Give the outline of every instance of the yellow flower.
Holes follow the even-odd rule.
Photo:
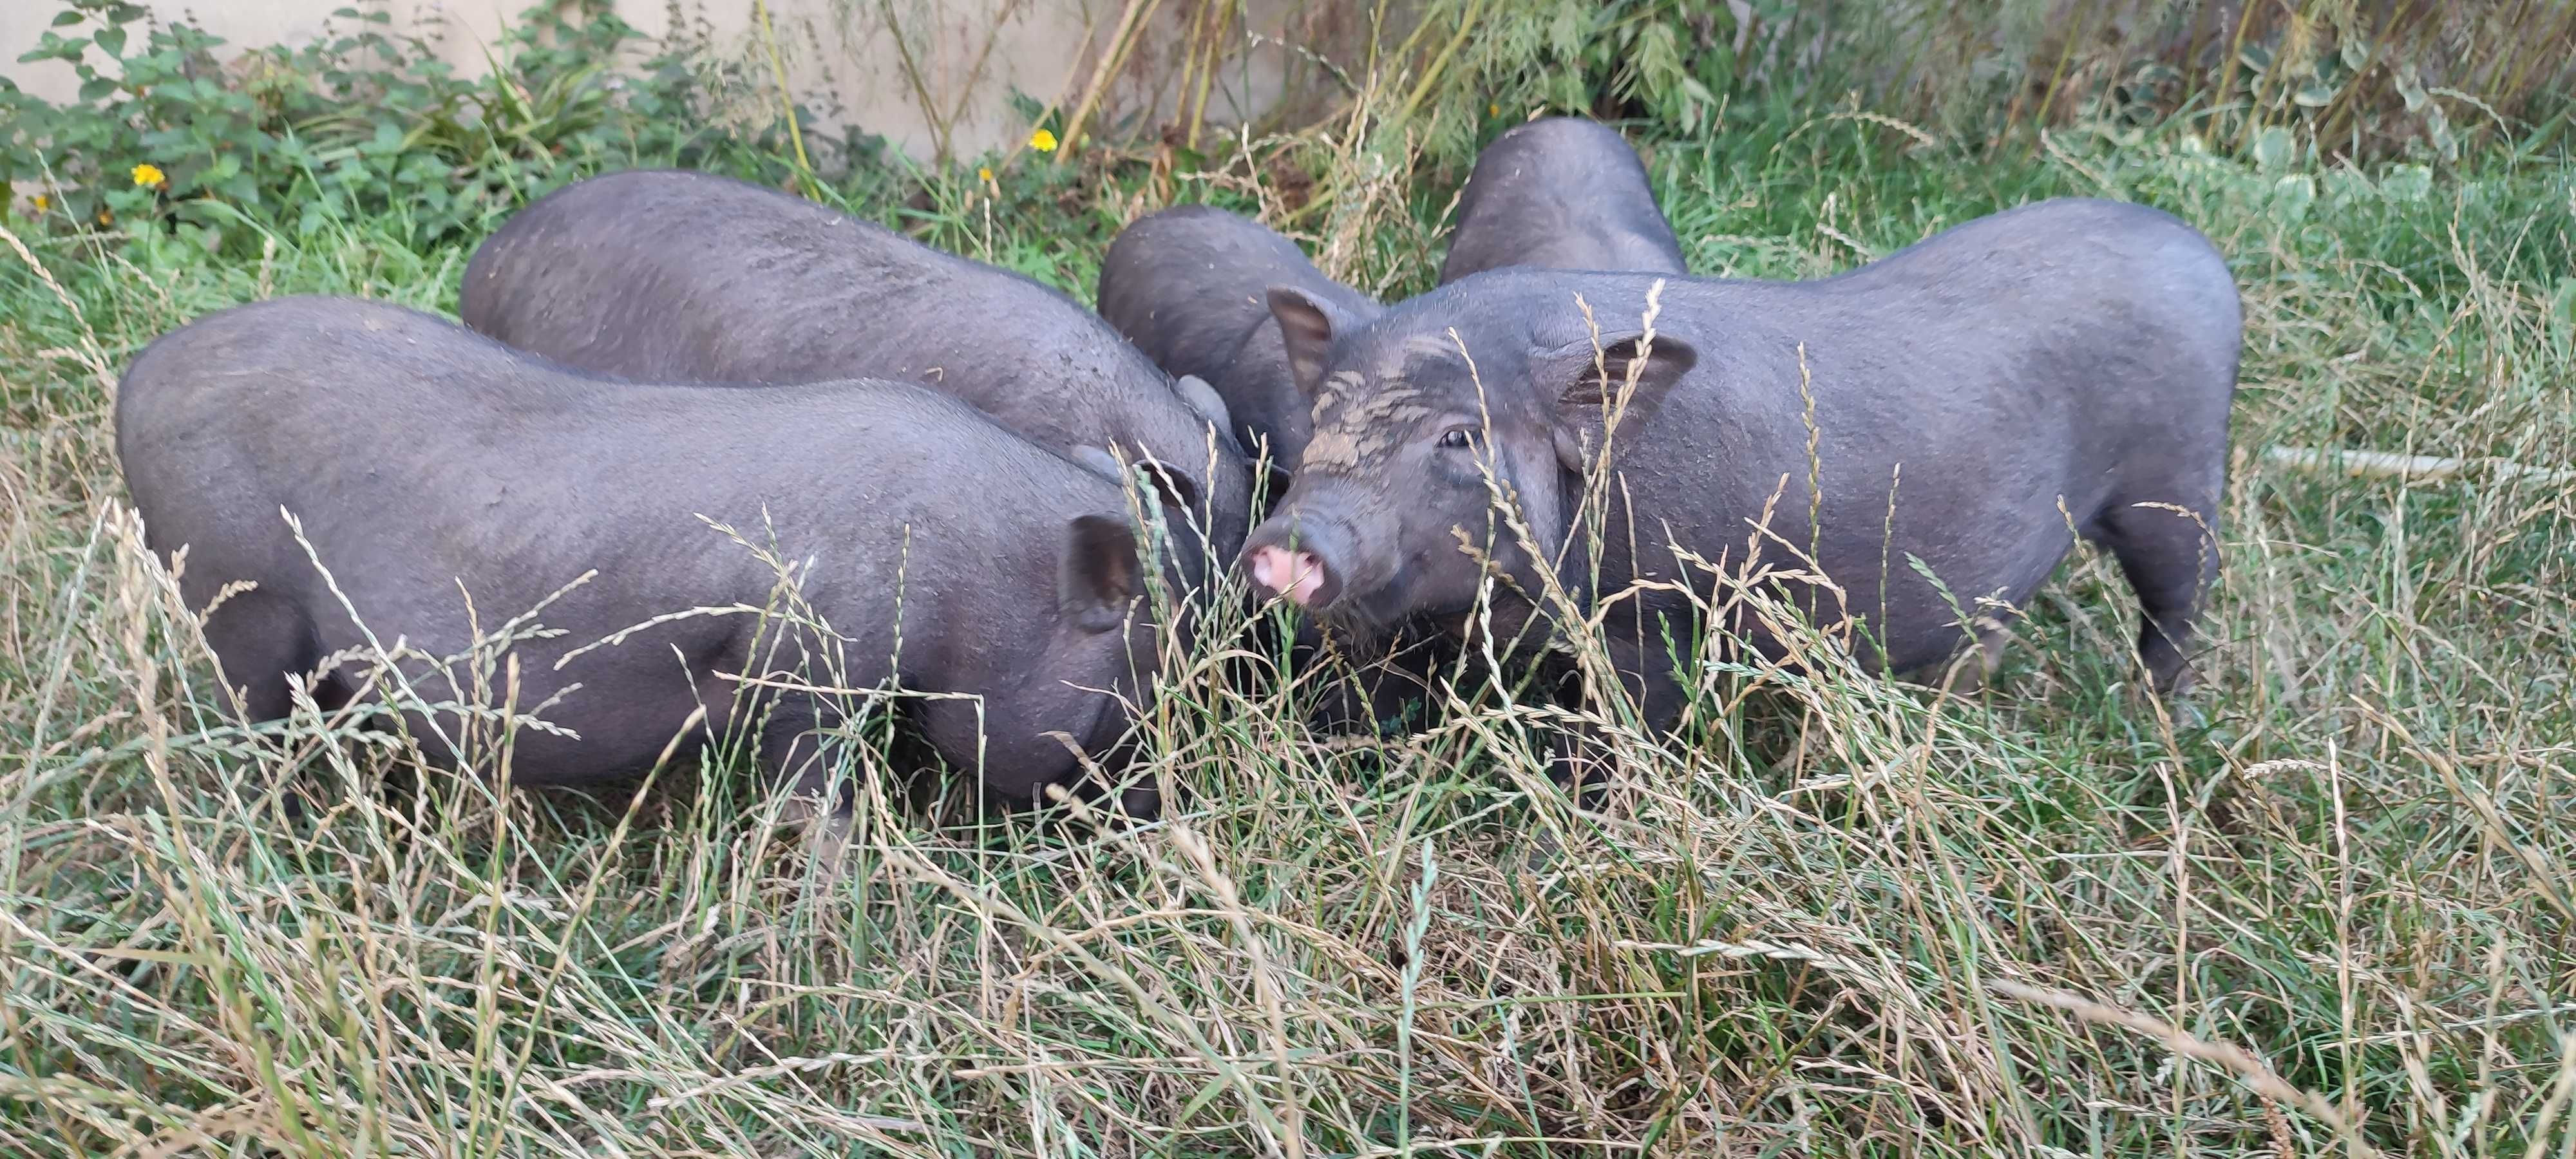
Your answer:
[[[1029,146],[1041,152],[1051,152],[1057,149],[1059,143],[1057,138],[1049,129],[1037,128],[1029,139]]]
[[[97,220],[100,225],[109,225],[113,223],[113,217],[110,211],[103,209],[97,214]]]
[[[136,186],[149,188],[164,186],[167,180],[166,174],[156,166],[148,162],[134,166],[131,172],[132,181]]]
[[[994,180],[993,171],[988,167],[979,167],[978,172],[979,180],[989,184]]]
[[[1489,116],[1498,117],[1500,112],[1499,103],[1489,103]]]
[[[51,206],[50,197],[44,194],[36,194],[31,199],[30,203],[33,211],[39,214],[47,212]]]

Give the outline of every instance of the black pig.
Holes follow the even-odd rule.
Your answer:
[[[181,587],[217,656],[255,722],[289,713],[289,681],[336,653],[399,639],[441,660],[400,664],[399,673],[432,702],[457,699],[475,621],[487,632],[591,571],[535,617],[558,635],[519,639],[516,703],[570,734],[524,729],[514,739],[512,770],[521,783],[573,783],[643,771],[702,706],[709,731],[760,720],[760,763],[812,792],[826,790],[814,732],[840,724],[830,697],[737,684],[766,674],[755,631],[780,577],[774,568],[702,521],[720,522],[802,566],[802,598],[839,639],[843,680],[862,689],[895,677],[906,691],[978,697],[916,700],[912,717],[945,760],[1023,798],[1080,773],[1055,731],[1095,754],[1111,750],[1159,647],[1122,487],[1010,433],[961,401],[908,383],[856,381],[756,389],[622,382],[571,371],[413,310],[348,299],[286,298],[219,311],[158,339],[133,361],[117,395],[117,453],[152,549],[185,553]],[[316,690],[326,708],[349,701],[357,678],[342,666]],[[458,726],[452,711],[411,720],[415,736]],[[1157,798],[1148,788],[1126,794],[1130,811],[1152,813]],[[298,517],[326,581],[280,514]]]
[[[2157,689],[2179,688],[2196,604],[2217,569],[2214,539],[2241,336],[2238,292],[2224,259],[2201,234],[2165,213],[2125,203],[2070,199],[2037,203],[1968,223],[1840,276],[1801,284],[1505,268],[1468,278],[1360,321],[1293,287],[1271,294],[1298,384],[1313,399],[1317,426],[1290,491],[1246,546],[1255,582],[1361,630],[1470,608],[1485,571],[1458,543],[1461,532],[1515,583],[1496,586],[1497,625],[1528,622],[1539,562],[1493,519],[1489,470],[1544,553],[1602,554],[1597,590],[1573,567],[1559,569],[1583,600],[1606,598],[1645,580],[1708,591],[1711,578],[1670,549],[1742,562],[1754,522],[1770,511],[1769,562],[1809,548],[1876,642],[1863,659],[1901,673],[1936,662],[1963,642],[1958,613],[1908,562],[1918,557],[1971,612],[1981,596],[2018,606],[2049,576],[2078,533],[2106,546],[2120,562],[2146,613],[2138,650]],[[1778,641],[1743,624],[1701,625],[1681,593],[1641,589],[1608,621],[1611,656],[1657,728],[1676,720],[1706,628],[1735,629],[1770,651]],[[1574,508],[1607,442],[1607,517],[1586,528]],[[1598,346],[1572,299],[1580,293],[1602,325]],[[1818,496],[1809,498],[1811,397]],[[1639,326],[1659,285],[1651,343]],[[1820,589],[1807,588],[1807,604],[1830,622]],[[1668,629],[1684,654],[1673,658],[1660,643]]]
[[[640,380],[802,383],[859,377],[917,381],[966,401],[1030,440],[1070,457],[1122,443],[1129,458],[1151,458],[1170,471],[1170,498],[1204,522],[1216,551],[1230,553],[1250,519],[1250,480],[1222,402],[1203,382],[1172,380],[1073,299],[1030,278],[940,251],[799,197],[729,178],[682,171],[628,171],[581,180],[527,205],[476,250],[464,275],[459,308],[464,324],[511,345],[587,370]]]
[[[1294,470],[1311,425],[1305,398],[1296,389],[1278,327],[1265,294],[1273,286],[1292,286],[1354,319],[1375,316],[1378,302],[1321,274],[1294,242],[1257,222],[1221,209],[1196,205],[1172,207],[1140,218],[1117,234],[1103,261],[1096,292],[1101,317],[1167,373],[1202,378],[1221,396],[1247,449],[1256,454],[1266,445],[1275,470]]]
[[[1483,271],[1517,265],[1550,269],[1687,273],[1680,245],[1654,198],[1646,171],[1635,152],[1614,129],[1581,117],[1545,117],[1513,127],[1482,150],[1461,194],[1458,222],[1438,280],[1444,285]]]

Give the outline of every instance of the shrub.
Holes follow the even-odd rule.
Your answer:
[[[260,47],[218,64],[219,39],[185,23],[146,24],[147,11],[125,0],[69,0],[39,44],[19,60],[65,60],[82,78],[76,99],[57,106],[0,82],[0,179],[37,187],[50,220],[62,225],[168,218],[216,248],[245,219],[311,233],[326,221],[395,213],[426,242],[482,230],[488,219],[567,170],[611,162],[697,163],[728,137],[696,127],[696,79],[670,53],[655,54],[630,71],[613,67],[646,43],[601,0],[584,0],[569,17],[546,5],[527,10],[495,49],[489,76],[462,80],[418,38],[394,35],[380,2],[335,12],[334,34],[309,47]]]
[[[1300,72],[1312,86],[1346,96],[1361,73],[1385,73],[1405,100],[1370,112],[1443,167],[1462,164],[1482,139],[1537,110],[1650,122],[1666,135],[1716,132],[1717,113],[1732,106],[1753,122],[1834,107],[1905,120],[1958,140],[1985,143],[2031,130],[2115,117],[2133,125],[2187,115],[2209,136],[2247,153],[2274,130],[2323,157],[2454,161],[2483,137],[2536,153],[2561,133],[2576,86],[2576,7],[2536,0],[2424,3],[2407,0],[2311,0],[2251,4],[2231,0],[1732,0],[1421,0],[1384,14],[1402,33],[1341,52],[1341,69]],[[1323,35],[1375,27],[1369,4],[1338,0],[1305,8],[1298,25]],[[1348,124],[1348,100],[1290,100],[1314,125]]]

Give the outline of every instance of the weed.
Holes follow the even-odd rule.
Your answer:
[[[300,717],[264,748],[234,732],[202,646],[122,509],[106,415],[114,371],[152,336],[225,304],[304,291],[449,307],[467,238],[365,205],[209,251],[176,235],[23,234],[0,270],[0,850],[0,1131],[25,1153],[1058,1154],[2540,1154],[2575,1146],[2567,800],[2576,760],[2576,488],[2576,341],[2565,286],[2576,259],[2576,175],[2495,152],[2371,167],[2239,154],[2193,121],[2080,122],[2027,153],[1913,138],[1865,118],[1747,105],[1710,134],[1652,137],[1654,182],[1698,273],[1818,277],[1979,215],[2048,195],[2112,195],[2168,208],[2211,234],[2236,266],[2248,329],[2198,723],[2137,704],[2128,596],[2108,560],[2085,550],[2033,601],[1993,685],[1965,700],[1865,677],[1818,639],[1806,673],[1713,663],[1679,737],[1641,738],[1599,701],[1564,710],[1504,700],[1462,671],[1429,732],[1368,744],[1309,735],[1305,685],[1216,678],[1237,657],[1178,657],[1140,736],[1148,769],[1175,787],[1166,823],[1113,833],[1066,814],[995,814],[962,790],[902,798],[903,751],[872,735],[841,746],[866,790],[844,873],[826,880],[770,828],[780,803],[733,761],[629,795],[512,794],[423,768],[417,751]],[[1207,178],[1116,163],[984,183],[942,174],[826,192],[917,235],[1082,290],[1106,236],[1152,184],[1290,213],[1252,159]],[[1429,284],[1445,188],[1338,160],[1326,179],[1370,208],[1330,223],[1342,265],[1399,294]],[[1607,814],[1576,815],[1540,772],[1557,731],[1586,725],[1619,777]],[[265,803],[290,778],[329,791],[323,816],[290,826]],[[2350,472],[2277,450],[2387,452],[2392,468]],[[2422,474],[2408,454],[2465,462]]]

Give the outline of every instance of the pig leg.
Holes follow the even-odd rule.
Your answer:
[[[1699,669],[1703,627],[1693,614],[1667,609],[1646,611],[1642,622],[1623,617],[1613,622],[1622,625],[1605,635],[1602,642],[1612,666],[1635,703],[1643,730],[1648,738],[1659,741],[1679,724],[1690,699],[1684,676]]]
[[[1453,652],[1444,638],[1415,631],[1409,624],[1387,645],[1345,647],[1352,671],[1330,673],[1331,679],[1319,691],[1308,722],[1311,728],[1327,732],[1355,732],[1387,736],[1420,729],[1426,721],[1403,722],[1407,713],[1418,700],[1427,714],[1439,671]],[[1323,655],[1322,636],[1316,632],[1311,643],[1306,638],[1314,629],[1302,628],[1295,662],[1301,667],[1321,662]]]
[[[1366,672],[1346,674],[1335,670],[1327,673],[1309,707],[1308,726],[1315,731],[1330,733],[1373,733],[1381,732],[1377,685]],[[1300,621],[1288,649],[1288,669],[1301,675],[1326,662],[1327,650],[1323,632],[1310,620]]]
[[[1989,611],[1976,616],[1970,621],[1975,633],[1974,644],[1936,665],[1930,666],[1906,677],[1909,682],[1946,690],[1953,696],[1973,696],[1983,691],[1999,668],[2007,636],[2007,625],[1996,613]]]
[[[856,787],[838,784],[837,768],[823,753],[812,707],[790,701],[778,705],[763,726],[759,743],[760,766],[771,775],[792,778],[792,799],[781,820],[808,826],[808,836],[827,864],[835,860],[853,825]]]
[[[245,723],[254,725],[287,717],[293,711],[289,676],[309,673],[320,660],[319,648],[313,628],[295,605],[287,599],[254,589],[227,598],[200,621],[202,633],[218,661],[220,678],[229,701],[237,688]],[[301,822],[307,811],[303,793],[291,784],[279,787],[279,807],[289,822]],[[328,685],[315,690],[325,711],[338,705]]]
[[[2122,502],[2102,514],[2097,541],[2114,553],[2141,604],[2144,619],[2137,648],[2155,692],[2168,696],[2188,689],[2190,677],[2186,655],[2200,598],[2217,576],[2219,556],[2209,528],[2214,531],[2213,504],[2198,504],[2190,515],[2166,505],[2137,506]]]
[[[1660,639],[1647,643],[1614,638],[1604,642],[1613,667],[1636,700],[1643,731],[1648,738],[1660,738],[1678,725],[1687,697],[1671,656]],[[1561,786],[1574,791],[1579,807],[1597,812],[1606,804],[1608,787],[1605,764],[1599,755],[1611,744],[1598,726],[1586,723],[1559,734],[1552,778]]]
[[[1597,812],[1606,804],[1608,780],[1598,749],[1607,742],[1598,729],[1590,724],[1578,724],[1554,734],[1553,755],[1549,769],[1550,780],[1559,788],[1572,793],[1579,809]]]
[[[320,658],[311,626],[289,600],[253,590],[226,599],[202,620],[202,632],[218,660],[227,690],[239,688],[245,718],[253,724],[285,718],[292,710],[288,676],[308,673]]]
[[[1408,632],[1396,651],[1365,664],[1358,676],[1366,691],[1372,727],[1382,735],[1419,730],[1427,726],[1439,673],[1454,653],[1442,637],[1417,637]],[[1407,726],[1404,719],[1418,704],[1423,712]]]

